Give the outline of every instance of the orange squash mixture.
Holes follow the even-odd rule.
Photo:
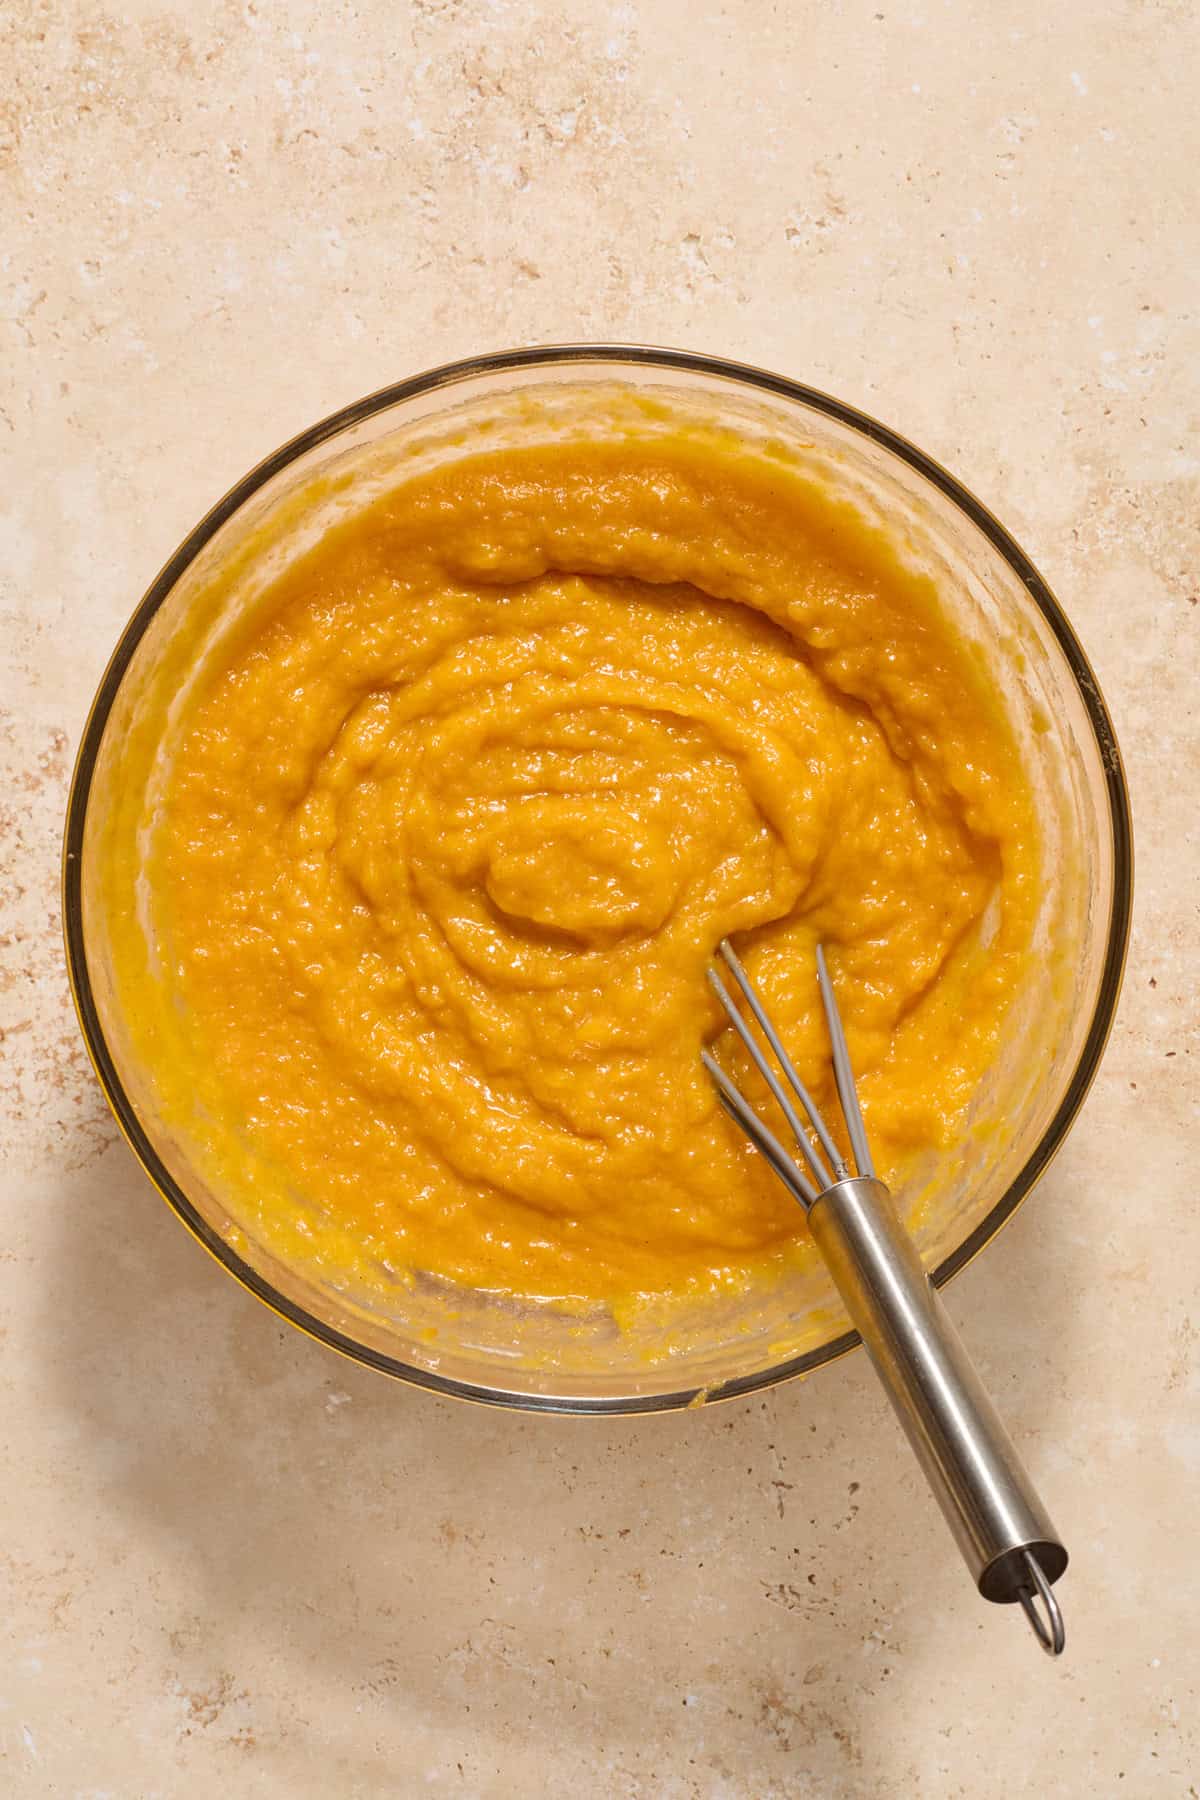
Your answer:
[[[793,470],[713,442],[629,439],[480,454],[408,481],[336,527],[288,571],[189,699],[145,857],[152,958],[131,915],[128,962],[172,1047],[157,1059],[174,1113],[201,1142],[212,1177],[252,1154],[239,1205],[247,1227],[283,1257],[386,1281],[421,1272],[482,1289],[582,1303],[699,1292],[754,1280],[780,1259],[814,1256],[800,1213],[720,1109],[698,1059],[706,1041],[752,1094],[758,1090],[703,978],[718,940],[731,935],[819,1099],[831,1099],[813,965],[814,942],[826,944],[880,1173],[897,1178],[921,1151],[950,1144],[983,1075],[1027,958],[1038,876],[1033,804],[1011,731],[978,661],[945,620],[933,587],[856,515]]]

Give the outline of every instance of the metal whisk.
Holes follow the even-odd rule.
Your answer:
[[[723,940],[717,953],[784,1077],[778,1074],[715,964],[707,971],[710,985],[778,1105],[802,1155],[804,1167],[790,1154],[707,1050],[701,1056],[723,1104],[806,1213],[810,1230],[983,1597],[993,1602],[1020,1603],[1040,1644],[1052,1657],[1061,1654],[1065,1641],[1063,1618],[1051,1586],[1067,1567],[1068,1555],[1028,1478],[872,1163],[843,1029],[823,953],[817,948],[817,977],[828,1028],[836,1086],[857,1173],[851,1173],[734,950]]]

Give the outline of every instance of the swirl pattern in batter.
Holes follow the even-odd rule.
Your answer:
[[[716,1105],[697,1054],[721,1029],[703,974],[718,939],[732,934],[818,1095],[829,1097],[811,948],[823,939],[841,989],[868,1129],[885,1174],[951,1138],[982,1076],[1027,954],[1038,872],[1032,804],[1010,730],[977,660],[947,625],[933,589],[852,513],[788,470],[708,444],[634,440],[478,455],[406,483],[331,533],[287,574],[189,704],[155,835],[151,884],[172,1009],[187,1020],[188,1051],[173,1076],[214,1167],[234,1140],[253,1144],[267,1172],[245,1204],[282,1254],[434,1275],[515,1296],[590,1301],[700,1292],[753,1279],[766,1263],[811,1254],[799,1213]],[[755,1084],[726,1031],[718,1051],[750,1091]]]

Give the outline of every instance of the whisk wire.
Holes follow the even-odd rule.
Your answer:
[[[787,1093],[716,969],[710,967],[708,974],[709,984],[759,1072],[776,1100],[821,1191],[830,1186],[833,1179],[807,1134]],[[749,1112],[748,1103],[739,1095]]]
[[[857,1094],[845,1034],[826,965],[823,949],[819,944],[816,950],[818,982],[826,1016],[831,1047],[836,1086],[858,1172],[861,1177],[876,1178]]]
[[[784,1184],[806,1211],[817,1199],[817,1191],[798,1165],[754,1111],[738,1089],[707,1051],[701,1051],[701,1061],[716,1085],[720,1101]]]
[[[773,1093],[821,1192],[846,1175],[846,1165],[811,1095],[801,1079],[758,994],[726,937],[717,949],[752,1014],[806,1114],[830,1166],[825,1164],[770,1064],[715,968],[709,968],[709,984],[763,1079]]]
[[[839,1179],[847,1172],[845,1163],[810,1094],[800,1077],[751,980],[728,940],[724,938],[717,949],[733,976],[747,1004],[804,1110],[833,1172],[832,1178],[824,1169],[812,1171],[827,1185],[831,1179]]]

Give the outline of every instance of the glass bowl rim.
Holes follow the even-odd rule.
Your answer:
[[[82,913],[82,848],[92,777],[112,706],[140,640],[177,581],[218,530],[272,477],[316,446],[398,403],[482,376],[592,362],[699,374],[767,392],[814,409],[880,445],[920,474],[964,513],[1003,557],[1048,625],[1066,660],[1091,727],[1104,773],[1113,860],[1113,890],[1100,983],[1088,1033],[1060,1104],[1021,1171],[980,1223],[931,1275],[940,1288],[972,1261],[1016,1211],[1058,1151],[1091,1085],[1112,1027],[1127,953],[1132,910],[1133,842],[1128,788],[1112,720],[1088,659],[1056,597],[1031,561],[991,511],[945,468],[901,435],[858,409],[806,384],[751,365],[696,352],[639,344],[579,342],[484,353],[445,363],[375,391],[329,415],[289,440],[237,481],[196,525],[154,578],[124,629],[101,678],[81,736],[69,793],[63,846],[62,905],[68,978],[88,1055],[120,1130],[151,1181],[198,1241],[233,1277],[287,1322],[350,1359],[436,1393],[518,1410],[607,1415],[668,1411],[754,1393],[832,1362],[860,1344],[857,1332],[847,1332],[814,1350],[713,1386],[629,1396],[538,1394],[462,1381],[376,1351],[315,1316],[283,1294],[239,1256],[206,1221],[165,1167],[126,1094],[105,1040],[87,966]]]

